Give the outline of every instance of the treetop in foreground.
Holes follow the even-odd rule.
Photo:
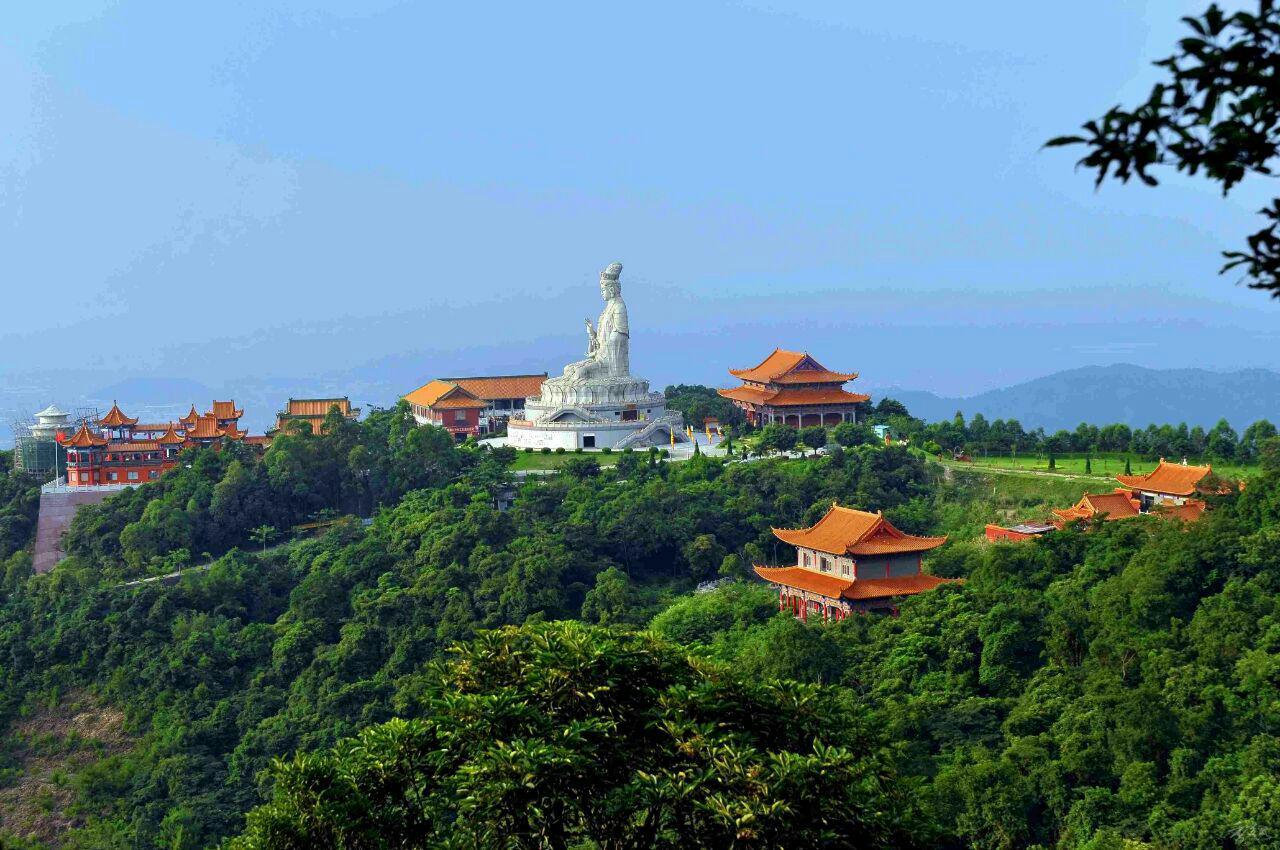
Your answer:
[[[862,715],[842,692],[819,686],[767,680],[748,680],[651,635],[560,622],[488,631],[422,676],[413,719],[396,719],[371,728],[329,750],[276,762],[274,799],[248,814],[246,831],[227,848],[406,847],[526,848],[785,847],[898,848],[916,846],[913,805],[864,730]]]

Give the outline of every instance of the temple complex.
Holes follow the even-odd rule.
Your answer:
[[[488,405],[480,414],[481,433],[491,433],[504,428],[508,419],[524,419],[526,398],[538,396],[548,375],[544,372],[539,374],[457,377],[441,379],[447,382],[454,383]]]
[[[718,390],[720,395],[730,400],[742,410],[751,425],[785,424],[793,427],[828,426],[857,421],[859,406],[869,400],[869,396],[845,391],[844,384],[857,378],[859,374],[831,372],[807,353],[776,349],[756,367],[745,369],[730,369],[730,373],[742,381],[740,387]]]
[[[70,487],[121,486],[154,480],[177,464],[177,457],[184,448],[201,445],[215,445],[226,439],[246,442],[261,447],[265,438],[246,438],[248,434],[237,425],[244,412],[229,401],[215,401],[210,411],[199,415],[193,405],[190,412],[177,422],[159,423],[140,423],[136,417],[128,417],[115,402],[109,412],[94,423],[82,422],[73,434],[58,434],[57,442],[65,452],[66,485]]]
[[[277,412],[277,421],[272,433],[288,430],[292,423],[304,423],[313,434],[321,434],[322,425],[332,409],[336,407],[340,415],[347,420],[357,420],[361,409],[352,407],[348,397],[335,397],[333,398],[311,398],[299,399],[289,398],[284,409]]]
[[[537,395],[526,398],[524,418],[512,418],[507,422],[509,444],[521,448],[563,448],[567,450],[642,447],[689,441],[680,413],[667,413],[665,395],[650,391],[649,382],[630,374],[630,325],[620,280],[622,265],[614,262],[601,273],[599,284],[604,307],[595,325],[586,319],[587,350],[585,358],[565,366],[562,375],[545,379]]]
[[[454,382],[436,379],[404,396],[409,404],[416,422],[421,425],[432,425],[446,429],[459,443],[470,436],[480,436],[481,413],[489,404]]]
[[[1184,460],[1181,464],[1169,463],[1162,457],[1156,468],[1145,475],[1117,475],[1116,479],[1127,488],[1133,491],[1140,504],[1140,508],[1144,513],[1158,506],[1171,505],[1176,506],[1194,498],[1200,490],[1202,482],[1213,474],[1212,466],[1188,465]]]
[[[901,532],[881,515],[833,505],[814,526],[804,529],[772,529],[776,538],[796,548],[795,565],[776,567],[755,565],[755,572],[766,581],[778,585],[780,610],[789,610],[802,620],[828,621],[841,619],[855,612],[882,611],[896,613],[899,599],[926,591],[951,581],[923,573],[922,554],[943,545],[947,537],[919,537]]]
[[[502,430],[510,419],[524,419],[526,398],[539,394],[547,374],[456,377],[436,379],[406,395],[417,422],[446,428],[460,440],[472,435],[478,436]]]
[[[1073,522],[1089,522],[1100,518],[1105,521],[1135,518],[1146,514],[1183,522],[1193,522],[1201,517],[1207,509],[1207,502],[1193,496],[1211,471],[1211,467],[1168,464],[1162,460],[1155,470],[1143,476],[1117,476],[1118,480],[1129,485],[1107,493],[1085,493],[1077,503],[1066,509],[1053,509],[1049,523],[1023,523],[1007,528],[992,524],[986,525],[985,536],[988,541],[1023,541],[1060,529]]]

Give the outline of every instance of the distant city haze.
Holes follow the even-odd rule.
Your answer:
[[[1224,200],[1211,187],[1173,178],[1158,189],[1093,185],[1065,151],[1041,151],[1043,141],[1146,91],[1197,2],[926,4],[441,4],[380,2],[187,4],[78,0],[14,6],[0,25],[0,241],[6,302],[0,309],[0,413],[119,400],[181,414],[206,391],[247,401],[246,423],[261,428],[288,395],[349,394],[356,405],[385,404],[435,376],[549,370],[582,356],[578,326],[555,317],[595,315],[597,270],[616,258],[626,265],[634,369],[658,387],[677,382],[728,385],[727,368],[755,365],[776,346],[812,351],[829,368],[862,372],[856,389],[904,388],[956,399],[1068,369],[1124,363],[1153,368],[1280,368],[1280,305],[1217,275],[1221,252],[1251,232],[1270,185],[1248,186]]]

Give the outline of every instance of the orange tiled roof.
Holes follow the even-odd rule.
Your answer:
[[[158,443],[165,445],[181,444],[185,441],[184,437],[177,434],[174,423],[169,423],[167,429],[163,435],[157,439]]]
[[[833,503],[828,512],[812,527],[805,529],[772,529],[775,536],[784,542],[800,547],[814,549],[832,554],[875,555],[927,551],[946,543],[946,537],[923,537],[906,534],[889,523],[882,515],[841,507]]]
[[[195,424],[195,423],[199,417],[199,415],[194,404],[192,404],[188,413],[177,421],[181,424],[189,427]]]
[[[757,366],[746,369],[729,369],[730,373],[744,380],[762,383],[846,382],[856,378],[858,373],[838,373],[828,370],[805,352],[788,351],[777,348]]]
[[[772,406],[793,406],[827,404],[847,404],[868,401],[870,397],[864,394],[852,393],[839,388],[821,389],[798,389],[785,388],[775,393],[765,403]]]
[[[925,574],[919,574],[894,578],[872,579],[862,579],[854,582],[852,587],[844,594],[846,598],[857,600],[911,595],[932,590],[940,585],[949,583],[962,584],[964,579],[947,579]]]
[[[234,400],[226,401],[213,400],[212,405],[212,409],[205,414],[220,420],[233,419],[240,419],[243,415],[243,409],[236,409]]]
[[[477,409],[487,407],[487,403],[481,400],[470,397],[456,395],[443,397],[430,406],[435,410],[456,409]]]
[[[745,369],[729,369],[730,373],[740,378],[761,383],[766,383],[796,367],[808,357],[807,353],[788,351],[776,347],[775,350],[756,366]]]
[[[1141,476],[1116,475],[1117,480],[1127,487],[1139,490],[1179,496],[1190,496],[1196,492],[1196,485],[1203,479],[1212,473],[1212,465],[1199,466],[1169,463],[1162,458],[1154,471]]]
[[[1052,511],[1056,517],[1065,522],[1091,519],[1100,514],[1105,514],[1108,521],[1138,516],[1140,511],[1128,491],[1118,490],[1112,493],[1098,494],[1085,493],[1079,501],[1070,508]]]
[[[98,421],[100,425],[113,428],[136,425],[138,419],[126,416],[120,409],[114,400],[113,405],[109,412]]]
[[[223,437],[224,433],[217,425],[216,417],[211,414],[198,416],[195,424],[187,429],[185,435],[187,439],[211,439]]]
[[[800,389],[784,388],[777,390],[763,390],[747,386],[717,390],[718,394],[728,399],[762,405],[777,406],[795,406],[829,404],[851,404],[869,400],[869,396],[863,394],[851,393],[839,388],[823,389]]]
[[[543,384],[547,378],[547,373],[532,375],[489,376],[446,378],[442,380],[456,384],[476,397],[484,400],[526,398],[539,395]]]
[[[257,435],[255,436],[248,436],[244,438],[244,443],[248,445],[269,446],[274,438],[269,435]]]
[[[107,446],[109,452],[151,452],[159,450],[160,446],[159,441],[123,441],[119,442],[112,442]]]
[[[74,435],[68,438],[64,436],[60,442],[63,446],[74,447],[79,447],[102,446],[107,444],[108,440],[90,431],[85,423],[82,423]]]
[[[333,406],[337,406],[341,415],[346,416],[358,414],[358,410],[353,410],[348,397],[339,398],[307,399],[289,399],[286,406],[285,415],[296,417],[326,417]]]
[[[131,427],[134,432],[163,432],[169,427],[171,423],[165,422],[163,423],[137,423]]]
[[[947,579],[925,574],[883,579],[865,579],[853,580],[841,578],[797,566],[783,567],[765,567],[756,565],[753,570],[764,580],[832,598],[841,598],[853,600],[864,600],[912,595],[931,590],[944,583],[962,583],[957,579]]]
[[[770,391],[747,386],[743,386],[727,389],[718,389],[717,391],[720,396],[733,400],[755,404],[765,404],[774,393]]]
[[[448,409],[453,408],[484,408],[487,404],[457,384],[450,381],[436,379],[403,397],[412,404],[427,407]],[[450,399],[450,404],[441,404],[442,399]]]
[[[842,373],[832,372],[825,369],[797,369],[785,374],[779,375],[772,379],[771,383],[780,384],[818,384],[827,383],[842,384],[857,378],[859,373]]]
[[[1189,499],[1181,505],[1166,504],[1157,506],[1154,510],[1156,515],[1185,522],[1193,522],[1197,520],[1205,513],[1207,506],[1205,501],[1197,499]]]

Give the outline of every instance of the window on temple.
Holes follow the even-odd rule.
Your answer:
[[[114,472],[109,472],[109,480],[114,481],[118,480],[118,473]]]
[[[802,551],[802,563],[805,567],[811,566],[811,561],[809,553],[806,551]]]
[[[137,471],[129,471],[128,474],[128,480],[138,480],[139,476]]]
[[[823,556],[820,560],[820,568],[822,572],[831,572],[831,560]]]
[[[846,563],[841,563],[841,574],[847,577],[851,575],[851,569],[850,564]]]

